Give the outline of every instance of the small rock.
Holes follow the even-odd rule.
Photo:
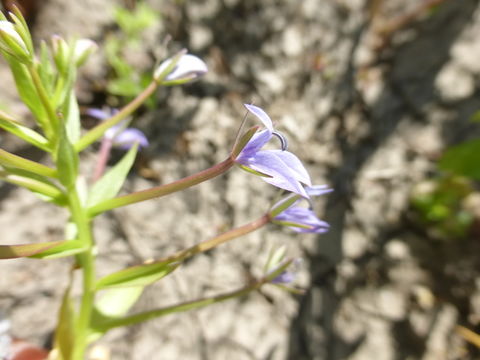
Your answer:
[[[298,28],[293,26],[288,27],[283,34],[282,41],[282,48],[284,52],[287,56],[298,56],[303,52],[302,35]]]
[[[440,71],[435,80],[435,85],[443,99],[449,101],[456,101],[473,95],[475,88],[475,82],[473,76],[455,63],[450,62]]]

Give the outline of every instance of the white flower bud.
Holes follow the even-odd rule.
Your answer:
[[[74,58],[77,66],[81,66],[87,59],[98,47],[98,45],[93,41],[89,39],[80,39],[75,42]]]
[[[192,81],[206,74],[208,70],[207,66],[203,60],[191,54],[182,55],[169,74],[165,76],[161,83],[163,85],[181,84]],[[163,73],[171,64],[173,60],[169,59],[160,64],[154,73],[154,78],[158,80]]]
[[[15,28],[15,25],[7,21],[1,19],[0,24],[0,48],[5,51],[14,56],[23,62],[29,62],[31,59],[31,55],[29,51],[27,46],[22,38]]]

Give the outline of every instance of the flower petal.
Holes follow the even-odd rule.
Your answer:
[[[312,210],[307,208],[297,207],[293,207],[287,209],[280,214],[275,217],[273,222],[292,224],[298,224],[298,227],[294,225],[289,226],[293,231],[304,233],[322,233],[327,232],[329,228],[329,224],[317,218],[316,214]]]
[[[247,144],[242,150],[236,160],[243,165],[243,161],[249,158],[254,156],[272,137],[272,133],[267,129],[261,131],[254,134]]]
[[[311,196],[320,196],[329,193],[333,191],[333,189],[328,187],[329,186],[325,184],[323,185],[315,185],[307,187],[306,190],[310,197]]]
[[[291,172],[284,162],[271,150],[270,150],[256,152],[255,156],[248,159],[243,163],[243,165],[261,173],[265,174],[272,177],[262,177],[263,180],[275,186],[298,194],[304,197],[308,198],[308,195],[303,187],[297,179],[295,173]]]
[[[137,142],[140,148],[148,147],[149,143],[144,133],[138,129],[134,128],[127,128],[116,135],[113,140],[113,145],[119,148],[126,150],[130,149]]]
[[[273,125],[272,121],[265,111],[262,109],[256,106],[248,104],[244,104],[248,111],[255,115],[264,125],[270,132],[273,132]]]
[[[299,160],[297,156],[292,153],[287,151],[277,150],[270,150],[273,152],[284,162],[289,169],[291,171],[296,174],[296,179],[301,182],[307,185],[307,186],[311,186],[311,180],[309,175],[307,171],[300,160]]]

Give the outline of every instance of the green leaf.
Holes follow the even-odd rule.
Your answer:
[[[59,311],[57,327],[55,331],[55,347],[59,350],[61,358],[65,360],[71,359],[72,351],[74,349],[75,337],[74,325],[75,321],[73,304],[70,295],[70,288],[68,288],[65,293],[63,297],[61,306]]]
[[[81,127],[80,120],[80,114],[76,96],[72,88],[68,97],[67,102],[66,100],[63,112],[65,117],[65,125],[68,138],[70,143],[74,144],[79,140]]]
[[[93,206],[103,201],[111,199],[117,195],[123,185],[128,173],[133,165],[137,152],[138,146],[136,143],[124,156],[119,162],[102,176],[92,187],[89,193],[88,202],[88,206]]]
[[[71,256],[85,251],[89,247],[79,240],[70,240],[64,242],[56,247],[45,250],[33,255],[28,257],[39,259],[52,259]]]
[[[48,137],[53,134],[49,133],[53,130],[50,127],[47,115],[45,110],[37,93],[30,75],[26,66],[22,64],[16,59],[3,51],[3,54],[8,63],[14,77],[18,93],[21,99],[27,106],[33,114],[40,125]]]
[[[97,302],[93,310],[90,333],[88,339],[88,343],[95,341],[103,335],[109,329],[102,329],[102,324],[104,323],[123,316],[128,313],[128,312],[142,294],[144,288],[140,286],[139,287],[121,288],[116,288],[105,291]]]
[[[0,112],[0,128],[5,130],[31,144],[47,152],[50,152],[49,144],[47,139],[35,131],[27,127],[22,125],[14,120],[13,118],[1,111]]]
[[[40,196],[42,200],[54,203],[63,207],[66,203],[66,199],[64,193],[54,184],[44,177],[37,174],[32,173],[28,171],[16,168],[3,166],[8,171],[0,171],[0,180],[2,180],[25,188]]]
[[[140,93],[143,89],[139,82],[134,79],[133,75],[128,77],[127,76],[113,79],[108,82],[107,89],[108,92],[114,95],[121,96],[129,97],[133,97]]]
[[[39,243],[31,244],[9,245],[0,245],[0,259],[11,259],[16,258],[27,257],[44,252],[48,250],[54,250],[54,248],[63,244],[67,242],[64,240],[62,241],[56,241]]]
[[[144,264],[128,268],[106,276],[99,280],[96,286],[97,290],[120,287],[135,287],[139,286],[143,287],[151,284],[159,280],[173,271],[180,265],[162,262],[158,263]]]
[[[446,151],[440,160],[439,165],[441,169],[450,171],[455,174],[469,177],[480,181],[480,139],[475,139],[450,148]]]

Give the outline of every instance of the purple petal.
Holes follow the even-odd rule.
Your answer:
[[[271,150],[257,152],[254,157],[248,159],[242,164],[258,172],[271,176],[272,177],[262,177],[263,180],[275,186],[298,194],[304,197],[308,198],[308,195],[303,187],[297,179],[296,174],[291,172],[287,165]]]
[[[96,108],[90,108],[86,110],[85,113],[86,114],[92,117],[102,120],[106,119],[111,116],[109,112],[108,114],[106,111]]]
[[[148,147],[149,144],[147,139],[143,132],[137,129],[133,128],[127,128],[116,135],[113,141],[113,145],[119,148],[126,150],[130,149],[136,142],[140,148]]]
[[[286,270],[273,279],[272,278],[271,283],[276,284],[287,284],[291,283],[295,280],[296,276],[297,275],[290,271],[288,271]]]
[[[272,133],[268,129],[255,133],[253,136],[242,150],[236,160],[243,165],[243,161],[249,158],[254,156],[272,137]]]
[[[307,185],[307,186],[311,186],[311,180],[309,175],[307,171],[297,156],[292,153],[287,151],[277,150],[270,150],[273,152],[284,162],[291,172],[292,172],[296,175],[296,179],[301,182]]]
[[[304,233],[323,233],[329,230],[329,224],[317,218],[316,214],[312,210],[307,208],[297,207],[293,207],[287,209],[280,214],[275,217],[273,221],[292,223],[298,224],[298,227],[294,226],[290,226],[294,231]],[[301,226],[307,226],[310,228],[305,228]]]
[[[244,105],[247,109],[249,111],[257,117],[264,125],[270,132],[273,132],[273,125],[272,121],[269,116],[268,116],[264,110],[256,106],[248,104],[244,104]]]
[[[326,185],[315,185],[307,187],[306,190],[309,196],[320,196],[329,193],[333,191],[333,189],[328,187],[328,185],[324,184]]]

